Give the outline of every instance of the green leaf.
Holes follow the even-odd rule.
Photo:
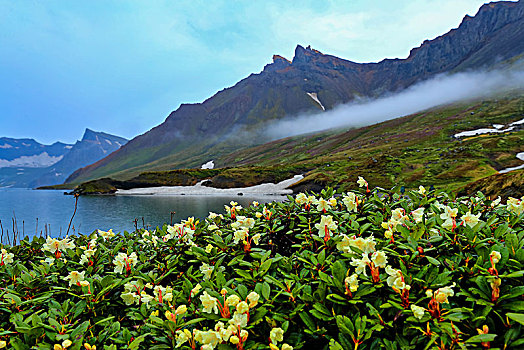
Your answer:
[[[515,321],[523,325],[524,325],[524,314],[511,313],[507,313],[506,316]]]
[[[147,334],[143,334],[134,339],[129,346],[128,349],[133,350],[138,348],[140,344],[140,343],[144,341],[146,336],[150,334],[151,333],[145,333]]]
[[[494,340],[497,335],[495,334],[479,334],[481,335],[476,335],[466,340],[466,343],[477,342],[489,342]]]
[[[306,312],[301,312],[300,311],[299,316],[307,327],[311,330],[314,331],[316,330],[316,326],[314,322],[309,316]]]
[[[262,285],[262,297],[263,295],[264,299],[269,300],[270,293],[271,289],[271,287],[268,282],[264,282]]]

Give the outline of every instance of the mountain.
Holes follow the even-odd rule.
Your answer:
[[[119,179],[129,178],[147,170],[164,170],[187,167],[197,167],[206,162],[245,146],[267,142],[257,131],[268,122],[302,113],[320,112],[362,97],[378,97],[387,93],[400,91],[416,83],[442,73],[462,71],[473,68],[491,68],[520,58],[524,52],[524,2],[514,2],[498,2],[483,5],[474,17],[466,16],[458,28],[432,40],[427,40],[420,47],[412,49],[407,59],[386,59],[377,63],[357,63],[322,53],[309,47],[296,46],[294,58],[290,61],[278,55],[273,56],[273,63],[266,65],[261,73],[251,75],[230,88],[224,89],[202,103],[181,105],[176,111],[172,112],[162,124],[131,140],[128,144],[109,156],[72,174],[66,181],[74,183],[107,176]],[[218,167],[229,165],[215,162]]]
[[[38,168],[47,167],[61,160],[66,153],[71,149],[72,145],[57,142],[51,145],[44,145],[32,139],[18,139],[2,137],[0,140],[0,168],[14,168],[21,167]]]
[[[50,146],[43,145],[31,139],[16,139],[0,138],[0,165],[10,165],[0,168],[0,186],[33,187],[58,184],[63,182],[72,172],[79,168],[97,161],[118,149],[128,141],[124,138],[104,133],[86,129],[82,139],[73,145],[68,145],[58,142]]]
[[[127,139],[101,132],[96,132],[89,129],[86,129],[82,139],[76,142],[67,154],[59,161],[46,169],[46,173],[30,183],[29,186],[34,187],[59,184],[63,182],[69,175],[77,169],[89,164],[93,163],[101,159],[115,151],[127,143]]]

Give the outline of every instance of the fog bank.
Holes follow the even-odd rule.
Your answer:
[[[432,79],[416,84],[401,92],[377,99],[353,102],[338,106],[331,110],[311,115],[300,115],[276,122],[268,126],[265,131],[266,135],[273,139],[320,131],[333,128],[352,127],[360,127],[411,114],[430,108],[464,100],[488,97],[498,93],[515,89],[524,89],[524,70],[494,70],[492,71],[467,72],[448,75],[440,75]]]

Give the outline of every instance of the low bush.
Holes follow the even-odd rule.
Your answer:
[[[63,239],[44,238],[23,239],[18,246],[2,246],[0,268],[0,348],[27,349],[121,349],[293,349],[418,349],[523,348],[524,344],[522,329],[524,322],[524,200],[511,198],[504,204],[488,200],[479,193],[476,197],[451,198],[444,194],[426,193],[424,188],[401,195],[383,189],[367,190],[367,183],[361,178],[362,191],[337,195],[328,188],[319,196],[301,194],[282,203],[259,205],[255,202],[247,209],[230,202],[223,214],[211,214],[203,220],[189,218],[181,223],[149,231],[115,234],[111,231],[97,231],[88,236],[75,236]]]

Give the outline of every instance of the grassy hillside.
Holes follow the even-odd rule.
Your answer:
[[[502,168],[517,166],[523,163],[514,156],[524,150],[524,131],[521,124],[510,132],[498,134],[487,134],[456,139],[452,136],[459,132],[484,128],[491,128],[492,124],[509,124],[524,118],[524,93],[490,100],[467,102],[437,108],[365,127],[348,130],[333,130],[321,133],[287,138],[229,153],[214,160],[222,168],[205,171],[192,169],[161,172],[147,172],[137,176],[127,177],[123,173],[113,181],[114,185],[123,188],[194,184],[205,178],[211,179],[214,187],[239,187],[258,184],[264,182],[275,182],[298,173],[306,175],[304,179],[293,187],[295,191],[307,189],[318,191],[327,186],[345,190],[353,188],[355,179],[364,172],[373,184],[386,188],[401,186],[415,188],[422,184],[448,190],[456,190],[470,183],[494,174]],[[173,159],[173,167],[191,163],[189,159],[183,158],[176,163]],[[191,181],[180,177],[181,173],[192,173]]]
[[[357,176],[363,173],[376,184],[386,188],[403,185],[413,187],[422,184],[451,189],[456,189],[472,181],[494,174],[500,169],[523,164],[514,155],[524,150],[524,132],[522,128],[508,133],[485,135],[457,139],[452,136],[462,131],[491,127],[492,124],[507,124],[524,118],[524,95],[451,105],[430,110],[366,127],[344,131],[333,131],[312,135],[287,138],[236,152],[217,160],[217,164],[250,165],[278,165],[285,168],[292,164],[310,169],[302,185],[315,182],[343,189],[351,188]]]

